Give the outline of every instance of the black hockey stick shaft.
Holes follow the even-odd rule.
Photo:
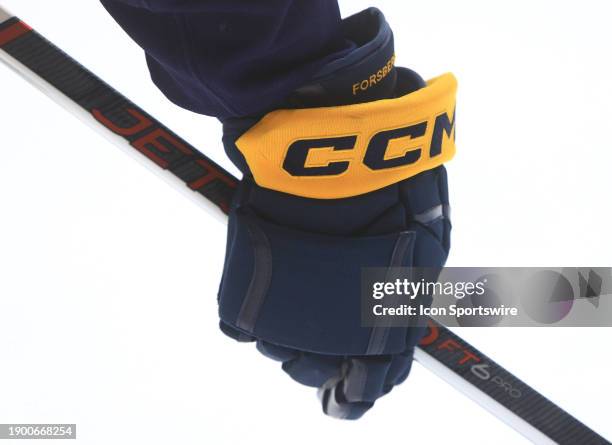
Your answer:
[[[221,167],[111,87],[24,23],[0,7],[0,58],[16,71],[73,112],[116,139],[124,149],[136,153],[152,167],[170,173],[166,178],[174,178],[180,182],[185,190],[191,189],[193,195],[212,203],[223,212],[227,213],[238,180]],[[443,326],[431,320],[429,332],[416,350],[415,359],[536,443],[579,444],[608,444],[609,442]]]

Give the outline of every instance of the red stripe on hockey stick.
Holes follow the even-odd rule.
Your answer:
[[[20,21],[0,31],[0,47],[1,47],[14,40],[31,31],[33,31],[31,27],[25,23]]]

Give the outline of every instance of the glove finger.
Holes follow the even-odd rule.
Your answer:
[[[372,402],[348,402],[344,396],[342,388],[343,384],[343,379],[336,378],[329,381],[319,389],[318,395],[321,401],[324,413],[332,417],[340,419],[354,420],[358,419],[375,404]]]
[[[291,378],[300,383],[309,386],[316,387],[320,387],[331,379],[340,376],[343,359],[341,356],[332,356],[303,352],[301,352],[298,357],[283,363],[282,368]]]
[[[299,355],[299,351],[293,349],[267,342],[263,340],[257,340],[257,349],[265,356],[273,360],[278,361],[284,362],[296,359]]]
[[[347,370],[342,382],[342,391],[344,396],[348,402],[374,402],[380,397],[386,393],[384,389],[388,372],[392,362],[392,356],[373,356],[354,358],[349,358]]]

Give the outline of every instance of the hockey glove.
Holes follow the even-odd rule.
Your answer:
[[[441,268],[448,254],[450,229],[446,174],[443,164],[454,155],[454,116],[456,81],[450,73],[426,83],[409,69],[394,68],[392,33],[379,11],[371,9],[345,20],[345,34],[356,43],[357,49],[344,60],[334,62],[316,78],[289,98],[285,107],[252,119],[235,119],[224,123],[224,143],[228,154],[244,175],[231,208],[225,266],[219,293],[220,329],[239,341],[255,341],[262,354],[282,362],[283,369],[298,382],[319,388],[325,413],[342,418],[357,419],[381,397],[406,378],[410,370],[414,349],[425,329],[417,327],[365,327],[361,326],[360,275],[363,267],[402,267],[421,266]]]

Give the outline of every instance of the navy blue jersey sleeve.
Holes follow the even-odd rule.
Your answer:
[[[341,36],[339,9],[336,0],[268,0],[256,2],[249,0],[101,0],[102,4],[128,34],[144,49],[153,81],[171,101],[182,107],[198,113],[224,118],[259,114],[275,107],[292,91],[306,82],[324,65],[350,51],[352,44]]]

